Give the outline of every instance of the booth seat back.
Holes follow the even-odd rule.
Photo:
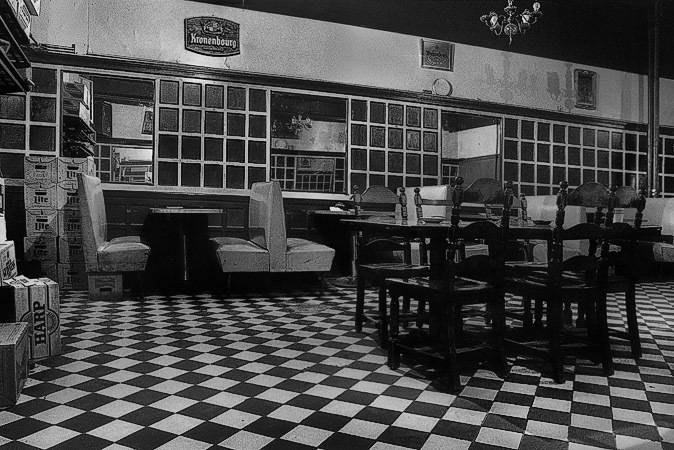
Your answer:
[[[674,198],[648,198],[643,213],[643,224],[649,226],[662,226],[662,236],[674,236]]]
[[[80,173],[78,176],[78,193],[80,201],[82,222],[81,224],[85,265],[87,272],[94,272],[98,271],[98,257],[97,250],[106,242],[107,236],[107,221],[102,186],[99,178]]]
[[[270,272],[281,272],[286,270],[286,260],[287,238],[285,224],[285,216],[281,188],[278,181],[254,183],[251,188],[249,207],[249,240],[253,242],[260,247],[267,250],[269,254]]]
[[[550,220],[553,225],[555,221],[557,208],[555,195],[546,195],[542,196],[527,196],[527,215],[533,220]],[[579,206],[567,206],[565,209],[565,218],[564,223],[566,228],[567,227],[587,222],[586,208]],[[563,258],[566,259],[573,256],[581,254],[586,254],[589,249],[589,243],[585,240],[581,241],[564,241]],[[547,261],[547,247],[544,243],[534,246],[533,254],[536,261]]]

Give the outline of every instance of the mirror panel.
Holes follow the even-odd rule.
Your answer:
[[[82,133],[92,138],[86,149],[79,149],[80,153],[90,150],[96,161],[98,174],[103,182],[146,184],[153,184],[155,84],[153,80],[87,74],[63,73],[63,103],[64,135],[63,156],[84,156],[84,154],[74,155],[67,132],[68,127],[82,127],[78,138],[83,139]]]

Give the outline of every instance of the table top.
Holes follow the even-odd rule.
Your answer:
[[[367,219],[349,218],[342,218],[340,221],[349,226],[354,230],[389,230],[401,233],[407,233],[419,237],[445,236],[447,231],[451,224],[449,218],[440,222],[428,223],[418,219],[403,220],[389,216],[387,217],[372,217]],[[531,223],[523,225],[511,223],[509,227],[509,233],[511,238],[516,239],[536,239],[547,240],[552,238],[552,233],[555,228],[554,224],[544,225],[538,225]],[[639,229],[639,235],[653,236],[661,232],[661,227],[646,226]],[[459,227],[467,226],[474,221],[460,221]]]
[[[195,208],[173,207],[154,207],[150,209],[151,213],[162,214],[220,214],[224,211],[219,208]]]

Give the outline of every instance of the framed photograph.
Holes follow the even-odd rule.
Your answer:
[[[453,71],[454,57],[454,44],[449,42],[421,39],[421,67],[424,68],[435,69],[449,71]]]
[[[588,109],[596,109],[596,72],[577,69],[574,72],[575,98],[575,105],[577,108]]]

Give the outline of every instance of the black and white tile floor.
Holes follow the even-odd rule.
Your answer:
[[[580,359],[569,361],[567,383],[559,386],[519,356],[510,357],[511,369],[504,381],[476,363],[467,365],[462,377],[464,388],[460,393],[450,394],[434,372],[403,365],[399,371],[388,370],[385,352],[376,346],[372,333],[357,333],[353,330],[354,290],[330,288],[322,299],[310,294],[272,293],[225,298],[210,295],[146,297],[145,301],[127,299],[116,302],[89,301],[85,292],[62,292],[62,332],[65,353],[38,364],[32,372],[17,405],[0,412],[0,449],[135,450],[277,449],[372,450],[415,449],[579,449],[600,448],[639,449],[674,449],[674,282],[640,284],[638,297],[644,357],[635,363],[623,341],[614,341],[616,373],[607,379],[596,364]],[[622,323],[623,317],[616,301],[612,301],[611,322]]]

